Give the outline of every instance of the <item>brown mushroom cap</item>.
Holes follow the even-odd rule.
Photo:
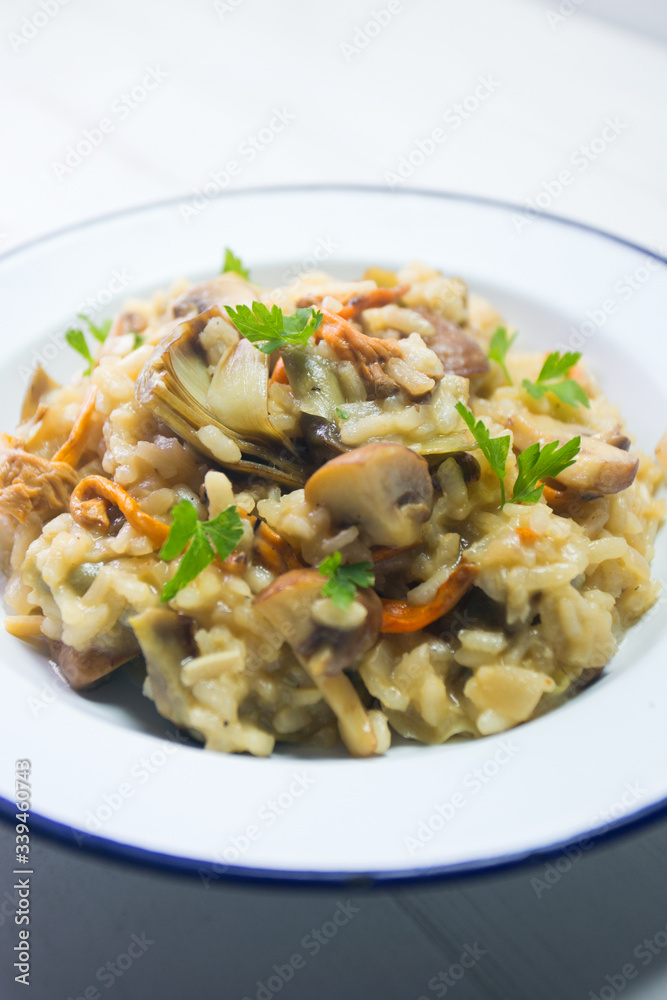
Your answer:
[[[310,504],[326,507],[338,525],[358,525],[369,544],[400,547],[414,544],[420,540],[422,524],[429,518],[433,504],[433,487],[426,460],[404,445],[390,443],[376,443],[361,447],[328,461],[310,477],[305,486],[305,498]]]
[[[574,437],[581,435],[580,451],[572,465],[559,474],[557,481],[580,492],[605,495],[617,493],[629,487],[635,479],[638,467],[638,458],[598,437],[592,436],[590,431],[577,425],[564,423],[545,415],[538,415],[525,411],[511,416],[504,422],[513,432],[514,446],[521,452],[537,440],[542,444],[552,441],[559,441],[561,446]]]
[[[426,345],[435,353],[442,363],[446,372],[451,372],[460,376],[469,377],[486,373],[490,367],[487,356],[478,342],[459,326],[435,310],[419,306],[414,309],[432,324],[435,330],[434,335],[426,339]]]

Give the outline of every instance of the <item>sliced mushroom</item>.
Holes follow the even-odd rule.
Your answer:
[[[419,306],[414,309],[432,324],[436,333],[428,338],[427,345],[441,361],[446,371],[460,376],[469,377],[486,373],[490,367],[489,362],[481,346],[459,326],[455,324],[434,310]]]
[[[433,504],[433,486],[426,460],[404,445],[391,443],[375,443],[361,447],[330,460],[311,476],[305,485],[305,498],[310,504],[326,507],[339,526],[359,525],[369,545],[408,546],[420,540],[422,526],[430,515]]]
[[[351,666],[371,647],[378,637],[382,616],[382,606],[373,589],[361,590],[347,613],[349,621],[336,624],[323,624],[322,604],[327,602],[322,596],[323,576],[315,569],[300,569],[283,574],[253,599],[255,607],[287,642],[324,697],[337,718],[341,737],[351,753],[357,756],[370,756],[378,747],[371,722],[353,685],[342,670]]]
[[[70,686],[75,690],[81,690],[89,687],[99,681],[119,667],[133,659],[138,653],[137,647],[118,653],[113,653],[92,649],[81,651],[75,649],[59,641],[51,641],[50,646],[52,659]]]
[[[638,458],[600,438],[581,433],[587,429],[571,424],[566,424],[545,415],[538,415],[525,411],[509,416],[503,423],[513,431],[514,446],[520,452],[537,441],[543,444],[556,440],[562,445],[576,436],[581,435],[581,449],[573,465],[563,471],[557,478],[557,482],[583,493],[604,495],[617,493],[629,487],[635,479],[638,467]]]
[[[109,338],[120,336],[130,333],[142,333],[148,325],[146,317],[135,311],[126,311],[117,316],[112,326],[109,334]]]
[[[184,662],[196,654],[192,636],[191,623],[187,618],[165,608],[151,608],[130,619],[130,624],[138,641],[145,659],[151,695],[160,714],[185,729],[189,726],[190,710],[194,701],[192,694],[182,683],[181,670]]]
[[[175,318],[197,315],[208,310],[214,306],[246,304],[250,306],[256,295],[252,286],[236,273],[232,272],[227,272],[211,280],[194,285],[184,291],[173,303],[172,312]]]

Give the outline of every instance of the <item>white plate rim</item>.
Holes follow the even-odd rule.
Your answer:
[[[398,882],[415,883],[446,879],[454,879],[510,869],[556,858],[585,840],[602,843],[635,830],[667,814],[667,796],[643,808],[632,809],[620,818],[586,830],[585,834],[552,842],[543,846],[483,859],[434,866],[372,871],[344,870],[328,871],[288,870],[229,864],[214,880],[223,884],[228,881],[238,882],[360,886]],[[207,861],[164,853],[88,833],[83,834],[67,825],[37,813],[31,813],[31,827],[45,836],[89,852],[113,857],[123,862],[198,877]],[[256,195],[349,193],[401,197],[429,198],[489,207],[525,215],[525,206],[501,199],[461,192],[405,187],[390,192],[385,186],[350,183],[298,183],[240,188],[208,196],[211,201],[228,200]],[[0,255],[0,264],[35,248],[47,247],[50,242],[116,219],[122,219],[163,208],[176,207],[188,200],[188,196],[179,196],[144,203],[119,211],[108,212],[61,228],[12,248]],[[544,211],[531,213],[532,219],[548,221],[599,237],[667,265],[667,258],[654,250],[588,223]],[[11,800],[0,795],[0,818],[12,823],[16,808]]]

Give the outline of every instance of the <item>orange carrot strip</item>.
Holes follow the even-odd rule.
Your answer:
[[[97,393],[97,386],[90,386],[85,393],[80,409],[67,439],[53,457],[52,462],[60,461],[75,467],[80,459],[83,452],[86,437],[95,408]]]
[[[444,583],[439,587],[433,600],[427,604],[419,606],[413,606],[401,601],[382,599],[383,615],[381,633],[410,633],[418,631],[432,623],[452,609],[470,588],[478,575],[478,567],[466,562],[461,562]]]
[[[92,475],[79,482],[72,493],[70,501],[70,511],[75,521],[84,527],[104,531],[108,530],[109,522],[106,505],[116,505],[123,515],[136,531],[146,536],[155,547],[162,546],[166,540],[169,533],[169,526],[159,521],[142,511],[137,501],[119,485],[102,476]]]
[[[528,527],[523,527],[521,526],[516,529],[516,533],[519,537],[520,541],[525,544],[532,544],[537,540],[538,536],[534,530]]]
[[[268,569],[276,575],[280,575],[290,569],[302,568],[302,564],[288,542],[262,521],[257,528],[253,545],[254,550],[260,562]]]
[[[345,319],[356,319],[367,308],[378,308],[394,302],[405,294],[411,286],[404,284],[388,288],[377,288],[365,293],[355,294],[347,300],[343,309],[337,314]]]
[[[269,379],[268,385],[269,389],[274,384],[290,385],[283,358],[279,357],[275,365],[272,373]]]
[[[344,360],[354,360],[360,358],[370,362],[387,360],[391,357],[401,355],[401,350],[397,340],[389,338],[375,338],[360,332],[346,319],[340,315],[323,309],[324,320],[313,336],[316,343],[323,339],[331,346],[339,357]]]

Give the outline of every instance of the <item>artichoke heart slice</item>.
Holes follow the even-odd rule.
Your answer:
[[[262,362],[263,355],[248,343],[248,348],[259,356],[259,367],[245,349],[228,351],[212,377],[199,338],[210,319],[222,316],[220,308],[216,306],[181,324],[158,345],[138,376],[135,393],[138,402],[147,407],[179,436],[219,466],[272,480],[287,486],[298,487],[304,484],[310,471],[297,456],[293,442],[270,424],[267,407],[268,359]],[[231,358],[239,384],[235,389],[237,396],[225,400],[224,395],[232,391],[232,382],[221,374],[221,367]],[[247,424],[243,427],[241,394],[249,392],[245,405]],[[230,416],[233,426],[218,419],[223,413]],[[257,385],[250,384],[253,377],[257,377]],[[215,410],[211,404],[211,393],[215,401]],[[259,397],[262,393],[263,397],[260,408]]]

